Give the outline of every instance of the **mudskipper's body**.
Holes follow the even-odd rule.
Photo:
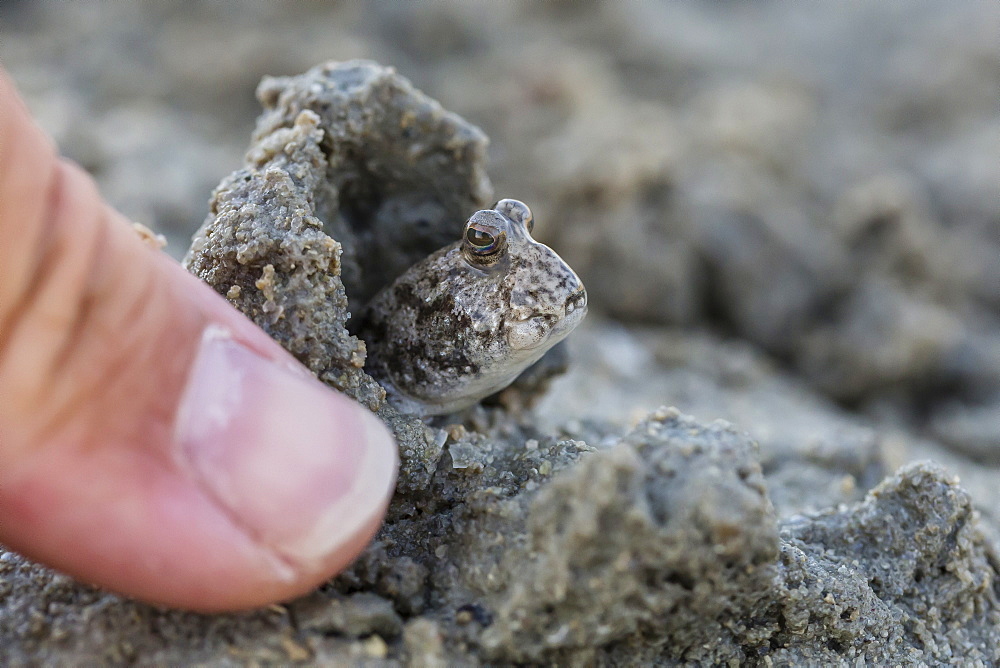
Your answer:
[[[504,388],[580,323],[587,310],[587,294],[578,276],[553,250],[531,238],[532,217],[528,207],[519,201],[502,199],[493,210],[478,211],[467,221],[462,240],[440,250],[415,265],[372,299],[363,315],[362,336],[367,343],[369,355],[366,370],[382,383],[391,402],[402,411],[424,416],[450,413],[463,409]]]

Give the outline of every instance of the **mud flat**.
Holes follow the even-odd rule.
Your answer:
[[[805,663],[1000,663],[996,459],[1000,441],[1000,291],[996,145],[989,87],[1000,81],[1000,48],[973,29],[959,46],[931,28],[942,17],[927,8],[905,27],[873,9],[872,25],[884,30],[897,56],[847,86],[845,58],[825,66],[821,46],[805,46],[810,30],[845,35],[866,17],[816,19],[786,51],[810,57],[787,62],[785,78],[709,76],[742,68],[712,36],[740,26],[761,37],[796,13],[763,8],[731,19],[685,5],[640,17],[598,4],[599,25],[570,10],[509,9],[522,33],[545,36],[557,18],[583,39],[484,53],[502,16],[472,16],[456,7],[417,22],[397,49],[379,51],[382,62],[409,62],[422,84],[463,116],[448,111],[389,68],[365,60],[320,65],[303,74],[266,78],[258,87],[261,112],[243,166],[222,181],[184,262],[330,384],[379,412],[399,439],[402,467],[395,499],[379,537],[349,570],[306,598],[248,614],[209,616],[160,610],[82,586],[7,552],[0,553],[0,656],[8,663],[344,662],[423,665],[491,663],[801,665]],[[395,412],[363,369],[365,350],[347,315],[410,263],[454,239],[468,213],[500,195],[528,200],[549,243],[577,269],[591,292],[593,316],[537,374],[454,420],[425,423]],[[413,18],[404,10],[382,11],[376,45]],[[485,71],[505,95],[473,96],[470,82]],[[880,115],[852,117],[877,84]],[[466,58],[433,56],[448,34]],[[947,15],[956,27],[977,24],[973,9]],[[615,61],[595,44],[630,44]],[[694,29],[685,42],[669,24]],[[676,39],[651,40],[654,27]]]

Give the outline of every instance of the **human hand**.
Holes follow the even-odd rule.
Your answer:
[[[126,219],[102,201],[90,176],[58,156],[49,138],[34,124],[5,72],[0,68],[0,544],[92,583],[154,603],[206,611],[246,608],[288,598],[307,591],[352,561],[378,528],[394,484],[397,450],[386,428],[368,410],[323,386],[270,338],[169,257],[141,241]]]

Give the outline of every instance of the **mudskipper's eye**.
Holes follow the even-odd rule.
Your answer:
[[[521,201],[507,198],[498,201],[493,209],[510,219],[523,225],[529,233],[533,231],[533,216],[528,206]]]
[[[493,232],[476,226],[470,225],[467,229],[465,237],[469,248],[475,255],[486,257],[491,256],[497,253],[501,250],[504,237],[502,232]]]

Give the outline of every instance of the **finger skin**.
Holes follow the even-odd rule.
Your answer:
[[[6,74],[0,69],[0,543],[79,578],[150,602],[206,611],[252,607],[304,593],[351,561],[378,529],[392,484],[354,508],[356,529],[323,557],[302,559],[267,542],[178,463],[176,424],[178,407],[205,330],[222,327],[238,343],[276,366],[295,364],[291,357],[219,296],[164,254],[143,243],[122,216],[103,203],[91,178],[75,166],[59,158],[51,142],[33,122]],[[329,396],[329,420],[337,428],[323,438],[374,441],[394,467],[389,436],[373,433],[371,420],[356,403],[323,389]],[[249,405],[249,412],[266,412],[269,405]]]

